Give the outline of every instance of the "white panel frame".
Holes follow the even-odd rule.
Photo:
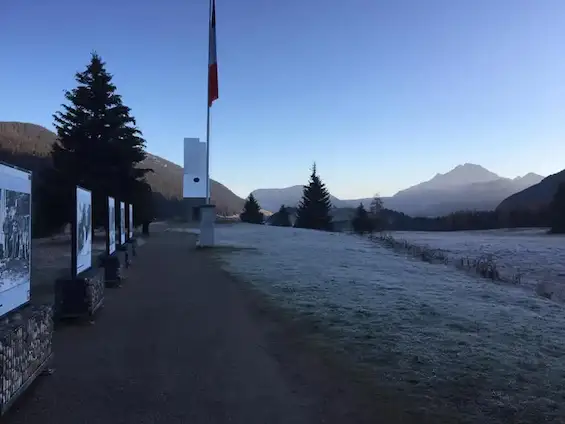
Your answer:
[[[121,245],[125,244],[126,240],[125,227],[125,204],[124,202],[120,202],[120,243]]]
[[[92,194],[89,190],[76,186],[76,222],[75,226],[76,236],[76,275],[88,270],[92,267],[92,216],[93,212],[92,207]],[[85,248],[82,253],[79,250],[79,218],[80,214],[79,205],[90,205],[90,223],[86,241]]]
[[[116,209],[115,207],[116,203],[114,197],[108,197],[108,229],[109,235],[108,244],[109,242],[108,248],[108,252],[111,256],[116,250]]]
[[[129,230],[128,228],[129,234],[129,238],[132,239],[133,237],[133,230],[134,226],[133,219],[133,204],[129,204],[128,210],[129,216],[128,224],[129,222]]]

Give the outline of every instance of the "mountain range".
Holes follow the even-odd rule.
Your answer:
[[[439,216],[462,210],[493,210],[508,197],[525,189],[541,182],[545,177],[532,173],[512,179],[499,176],[479,165],[468,163],[457,166],[445,174],[437,174],[429,180],[397,192],[394,196],[382,198],[384,208],[395,210],[413,216]],[[282,204],[289,206],[295,206],[301,198],[303,186],[292,186],[287,188],[277,189],[259,189],[252,192],[263,209],[275,211],[279,209]],[[362,203],[368,207],[372,199],[340,199],[331,195],[332,206],[339,207],[354,207]]]
[[[383,198],[384,207],[414,216],[430,216],[443,215],[458,210],[495,210],[507,211],[547,207],[560,183],[565,183],[565,170],[545,178],[533,173],[512,179],[502,177],[478,165],[466,163],[458,166],[444,174],[438,174],[429,180],[400,191],[393,196]],[[31,123],[11,122],[0,122],[0,161],[18,166],[33,171],[35,176],[42,169],[50,164],[51,147],[56,140],[56,134],[43,127]],[[148,153],[146,160],[140,165],[155,170],[147,178],[163,210],[169,202],[182,199],[182,167],[158,156]],[[302,195],[303,186],[293,186],[280,189],[260,189],[253,192],[263,209],[274,212],[283,204],[294,207],[299,201]],[[240,213],[245,201],[217,181],[211,180],[211,197],[220,213],[231,214]],[[349,199],[343,200],[332,196],[332,204],[339,208],[355,207],[362,201],[367,207],[372,199]],[[170,210],[178,213],[178,208]]]

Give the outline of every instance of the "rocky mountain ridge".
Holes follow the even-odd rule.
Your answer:
[[[438,173],[431,179],[399,191],[394,196],[382,198],[385,208],[401,212],[413,216],[440,216],[462,210],[494,210],[504,199],[529,187],[540,182],[544,177],[533,173],[529,173],[523,176],[514,178],[504,178],[479,165],[466,163],[456,167],[445,173]],[[277,189],[259,189],[252,192],[264,209],[276,211],[283,204],[294,207],[298,202],[302,194],[302,186],[292,186],[287,188]],[[336,207],[354,207],[361,203],[367,206],[371,203],[371,198],[355,199],[342,199],[332,196],[332,204]]]

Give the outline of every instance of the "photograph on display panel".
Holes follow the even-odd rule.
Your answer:
[[[0,164],[0,303],[0,316],[29,301],[31,273],[31,173]]]
[[[116,231],[115,218],[116,214],[115,207],[115,199],[109,196],[108,201],[108,215],[109,223],[108,221],[109,241],[109,254],[115,253],[116,248]]]
[[[0,246],[0,256],[2,259],[1,276],[1,280],[2,289],[6,290],[27,280],[29,273],[30,249],[30,217],[31,196],[29,193],[25,193],[9,190],[4,190],[0,193],[3,212],[2,227],[3,237],[3,241]]]
[[[120,244],[124,244],[126,240],[125,239],[125,206],[124,202],[120,202]]]
[[[92,216],[91,193],[90,191],[77,187],[76,190],[76,244],[76,255],[77,259],[76,264],[76,273],[78,274],[91,268],[92,262]]]

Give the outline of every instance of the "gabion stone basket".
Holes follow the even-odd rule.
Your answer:
[[[103,273],[100,272],[87,279],[86,283],[87,291],[86,289],[87,297],[88,311],[91,316],[102,306],[104,298],[104,291],[105,287]]]
[[[104,271],[104,278],[106,287],[120,287],[123,281],[121,273],[121,266],[119,258],[117,252],[112,255],[108,256],[101,257],[101,265]]]
[[[4,414],[14,402],[49,364],[52,356],[53,316],[52,306],[47,305],[29,306],[14,313],[0,322],[0,415]]]
[[[55,314],[58,319],[67,318],[92,317],[99,308],[103,305],[104,297],[104,279],[103,272],[98,268],[92,268],[79,276],[72,278],[60,278],[55,281]]]

